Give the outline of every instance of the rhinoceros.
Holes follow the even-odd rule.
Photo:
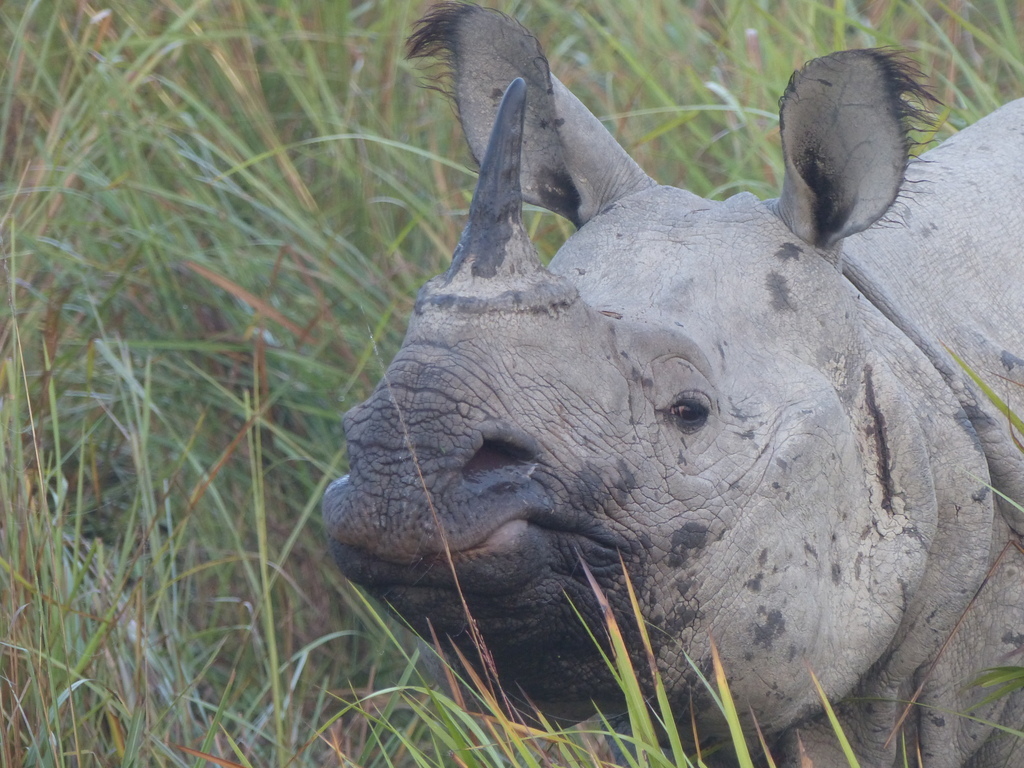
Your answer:
[[[445,59],[464,134],[481,167],[469,217],[448,271],[424,284],[418,296],[403,345],[371,397],[343,417],[351,473],[328,487],[323,508],[331,553],[342,571],[425,636],[477,663],[480,641],[511,705],[570,720],[620,711],[623,697],[593,638],[604,624],[588,571],[625,628],[632,620],[626,576],[635,591],[664,685],[685,731],[719,739],[726,728],[701,679],[716,647],[742,717],[761,726],[780,765],[846,766],[809,673],[815,672],[863,766],[892,766],[919,749],[927,768],[1024,766],[1024,747],[992,725],[1024,726],[1024,696],[1019,692],[958,716],[991,692],[971,685],[983,668],[1019,662],[1024,639],[1024,582],[1019,544],[1024,530],[1024,458],[1005,407],[1024,407],[1024,100],[1013,102],[910,162],[908,131],[926,94],[907,60],[888,50],[849,50],[816,59],[794,74],[779,105],[785,175],[779,199],[761,201],[748,192],[717,202],[651,180],[572,93],[553,75],[537,40],[514,20],[471,4],[435,5],[411,37],[411,54]],[[577,227],[545,269],[520,220],[523,201],[559,213]]]

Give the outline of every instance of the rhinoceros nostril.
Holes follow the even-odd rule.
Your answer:
[[[531,452],[513,444],[498,440],[485,440],[482,445],[462,469],[462,473],[466,478],[471,478],[480,474],[507,467],[518,466],[531,462],[532,458]]]

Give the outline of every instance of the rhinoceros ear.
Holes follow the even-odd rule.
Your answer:
[[[914,78],[921,76],[912,63],[898,55],[881,49],[843,51],[814,60],[794,74],[780,103],[780,126],[785,162],[785,178],[778,211],[793,233],[812,245],[827,249],[848,235],[864,230],[883,217],[896,198],[903,181],[911,144],[908,133],[917,121],[924,121],[925,113],[907,101],[908,97],[923,102],[935,101]]]
[[[524,130],[521,185],[524,200],[565,216],[578,227],[616,200],[654,184],[600,123],[569,90],[550,74],[548,63],[537,40],[513,19],[498,12],[465,3],[447,2],[438,4],[418,23],[416,32],[409,39],[409,58],[437,57],[446,62],[451,71],[454,98],[471,151],[478,162],[482,160],[502,95],[510,81],[521,77],[527,84],[527,111]]]

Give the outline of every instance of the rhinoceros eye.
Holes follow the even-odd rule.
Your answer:
[[[705,398],[697,393],[684,393],[668,409],[668,413],[672,416],[679,427],[686,432],[693,432],[703,427],[707,420],[710,412],[710,408]]]

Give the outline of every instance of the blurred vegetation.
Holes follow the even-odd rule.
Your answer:
[[[445,709],[427,692],[379,695],[357,709],[343,706],[365,692],[412,679],[405,634],[395,641],[325,556],[318,502],[326,484],[345,470],[339,414],[366,396],[399,344],[416,289],[446,267],[473,187],[472,164],[448,104],[422,86],[424,73],[403,60],[404,39],[429,3],[404,0],[110,0],[10,0],[0,4],[0,528],[0,763],[4,766],[204,765],[178,745],[252,765],[414,764],[417,743],[435,744],[443,759],[461,746],[430,741]],[[537,33],[556,71],[656,179],[720,198],[742,189],[774,197],[782,180],[775,105],[794,67],[836,47],[908,46],[949,111],[940,139],[1024,92],[1024,3],[1001,0],[974,2],[650,1],[639,8],[608,0],[501,4]],[[531,211],[527,222],[547,258],[572,229],[553,215]]]

